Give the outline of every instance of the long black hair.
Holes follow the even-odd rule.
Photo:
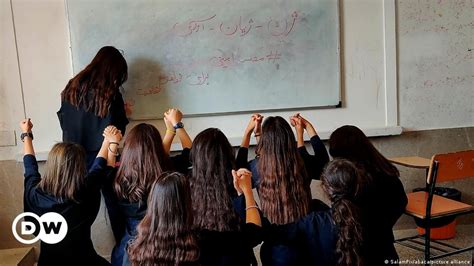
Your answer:
[[[364,169],[370,177],[381,176],[399,177],[399,170],[387,160],[373,145],[362,131],[358,127],[350,125],[345,125],[335,130],[331,135],[329,141],[329,152],[333,158],[342,158],[347,159],[356,164],[360,168]]]
[[[165,172],[153,182],[150,193],[148,197],[148,204],[147,213],[137,227],[137,235],[131,242],[128,248],[129,259],[132,265],[187,265],[198,260],[199,252],[197,241],[192,229],[192,217],[190,193],[189,185],[187,179],[182,174],[175,172]]]
[[[190,155],[192,166],[190,180],[193,203],[194,219],[194,226],[199,230],[205,229],[217,231],[232,231],[239,230],[239,219],[233,208],[232,199],[236,194],[233,184],[233,178],[231,172],[235,167],[235,162],[234,151],[226,136],[218,128],[208,128],[198,134],[194,140]]]
[[[338,227],[338,236],[336,246],[336,256],[338,261],[337,265],[352,266],[362,265],[362,260],[360,255],[362,243],[362,228],[360,222],[360,212],[357,206],[353,203],[358,192],[360,179],[360,175],[359,171],[354,164],[347,160],[343,159],[335,159],[326,166],[321,177],[323,191],[332,204],[331,208],[333,220]]]
[[[280,116],[266,118],[262,126],[262,133],[257,148],[259,159],[257,165],[260,177],[259,194],[263,213],[268,218],[271,223],[278,224],[285,224],[293,222],[306,215],[309,211],[309,206],[311,199],[311,195],[310,188],[305,183],[306,172],[303,160],[297,150],[296,140],[293,132],[287,121]]]

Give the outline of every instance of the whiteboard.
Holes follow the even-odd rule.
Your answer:
[[[117,0],[95,1],[67,0],[67,9],[70,28],[73,69],[76,74],[89,63],[99,48],[108,44],[122,50],[129,66],[129,79],[124,85],[125,97],[133,106],[132,119],[157,119],[168,107],[178,107],[187,115],[207,115],[272,110],[297,109],[336,106],[340,103],[340,65],[338,0],[305,0],[281,1],[269,0],[213,1],[209,0],[147,1],[142,0],[134,1]]]

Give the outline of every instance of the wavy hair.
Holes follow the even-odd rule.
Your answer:
[[[85,152],[84,148],[79,144],[63,142],[54,145],[48,155],[45,168],[45,172],[41,180],[38,184],[38,188],[59,199],[67,199],[77,201],[76,196],[80,189],[84,186],[87,173],[86,165]]]
[[[128,70],[127,63],[119,50],[111,46],[106,46],[101,48],[90,63],[80,72],[69,81],[65,88],[61,93],[61,100],[65,101],[78,108],[83,107],[86,111],[90,111],[98,116],[105,117],[109,111],[112,100],[116,95],[121,85],[127,80],[128,76],[127,72]]]
[[[361,175],[355,165],[349,161],[344,159],[335,159],[326,166],[321,177],[321,185],[325,194],[332,204],[331,208],[333,220],[338,227],[338,236],[336,246],[336,256],[338,259],[337,265],[346,266],[353,266],[363,265],[362,260],[359,255],[361,251],[362,241],[362,228],[359,222],[360,216],[360,212],[357,206],[353,203],[358,192]]]
[[[331,135],[329,141],[329,152],[333,158],[342,158],[347,159],[356,164],[358,168],[362,168],[369,174],[368,178],[376,176],[382,176],[399,177],[399,170],[387,160],[373,145],[362,131],[358,127],[350,125],[345,125],[335,130]]]
[[[131,242],[127,250],[128,252],[131,265],[182,265],[197,261],[199,256],[199,250],[196,238],[192,231],[192,227],[193,217],[191,207],[190,189],[186,178],[182,174],[175,172],[164,172],[153,184],[148,199],[148,206],[146,214],[137,227],[137,235]]]
[[[151,188],[151,184],[165,171],[169,170],[169,158],[163,147],[161,136],[159,132],[153,125],[142,123],[132,128],[125,138],[123,152],[122,151],[121,163],[118,169],[114,183],[114,188],[117,195],[121,198],[126,199],[131,202],[138,202],[145,201]]]
[[[262,133],[257,148],[259,156],[257,166],[260,177],[259,190],[259,195],[261,202],[262,211],[272,224],[285,224],[293,222],[302,217],[308,213],[311,199],[311,194],[309,186],[305,185],[305,179],[307,175],[302,158],[298,152],[295,137],[288,122],[281,117],[267,117],[262,126]]]
[[[237,195],[233,187],[233,178],[231,172],[235,167],[235,162],[234,151],[226,136],[218,128],[208,128],[198,134],[194,140],[190,155],[191,161],[193,165],[190,178],[191,190],[193,202],[194,219],[194,227],[199,230],[206,229],[216,231],[232,231],[239,230],[239,218],[233,209],[232,198]]]

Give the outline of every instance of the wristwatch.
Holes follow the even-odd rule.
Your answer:
[[[29,137],[33,140],[34,139],[33,134],[32,132],[25,132],[21,134],[20,137],[21,141],[24,142],[24,138],[27,137]]]
[[[180,128],[184,128],[184,124],[182,122],[178,122],[177,124],[172,127],[176,130]]]

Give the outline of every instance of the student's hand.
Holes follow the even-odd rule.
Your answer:
[[[179,122],[181,122],[183,114],[182,115],[181,111],[175,108],[172,108],[170,109],[164,113],[164,117],[174,126],[175,125]]]
[[[298,113],[297,115],[300,120],[303,127],[306,130],[310,137],[312,137],[317,134],[316,130],[312,124]]]
[[[31,132],[31,131],[33,127],[33,123],[32,125],[31,119],[27,118],[29,119],[23,119],[20,123],[20,127],[23,133]]]
[[[248,170],[244,168],[240,168],[238,171],[232,170],[232,174],[234,179],[234,186],[237,191],[237,192],[240,196],[243,192],[244,195],[248,195],[252,193],[252,186],[251,181],[252,173]]]
[[[120,130],[119,130],[114,126],[110,125],[104,129],[103,135],[104,137],[104,141],[118,143],[122,139],[122,135]]]
[[[233,181],[234,189],[236,190],[238,195],[240,196],[243,192],[240,188],[238,182],[239,176],[237,175],[237,171],[233,170],[232,171]]]
[[[246,135],[250,135],[253,131],[254,132],[258,135],[260,133],[256,133],[259,127],[261,132],[261,122],[263,118],[263,116],[257,113],[252,115],[248,124],[245,131]]]
[[[299,114],[299,113],[296,114],[290,117],[290,124],[294,127],[295,127],[297,134],[301,134],[301,136],[304,132],[305,127],[304,126],[303,120]]]
[[[167,130],[171,131],[175,131],[175,130],[172,123],[165,117],[167,116],[163,117],[164,122]]]
[[[264,116],[263,116],[259,114],[255,114],[255,127],[254,132],[255,136],[260,136],[262,131],[262,124]]]
[[[312,126],[310,122],[303,117],[298,113],[298,116],[301,120],[301,122],[304,128],[306,129],[310,126]]]

